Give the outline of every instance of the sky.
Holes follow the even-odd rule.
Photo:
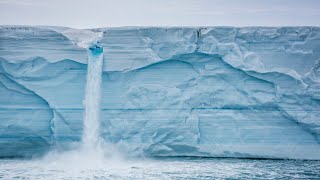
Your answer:
[[[320,0],[0,0],[0,25],[37,25],[64,26],[78,28],[113,27],[126,26],[299,26],[303,25],[308,26],[320,26]]]

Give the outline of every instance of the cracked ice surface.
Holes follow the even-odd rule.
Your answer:
[[[246,27],[242,28],[224,27],[190,28],[150,28],[146,27],[126,28],[103,28],[88,30],[80,30],[58,27],[36,27],[2,26],[0,30],[1,87],[0,108],[0,156],[16,156],[31,155],[45,151],[52,146],[78,141],[82,134],[83,105],[86,71],[86,47],[93,41],[99,40],[104,49],[104,62],[102,102],[101,136],[107,141],[116,144],[120,149],[133,155],[162,156],[248,157],[320,159],[320,123],[319,119],[320,99],[320,27]]]

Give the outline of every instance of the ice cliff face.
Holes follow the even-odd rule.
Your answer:
[[[120,149],[133,155],[160,156],[248,157],[314,159],[320,159],[320,27],[250,27],[244,28],[222,27],[192,28],[118,28],[79,30],[57,27],[33,27],[1,26],[0,34],[0,156],[21,156],[32,155],[43,152],[56,145],[79,141],[82,133],[83,105],[87,65],[87,45],[91,41],[99,38],[104,50],[104,62],[102,102],[101,135],[106,141],[116,144]]]

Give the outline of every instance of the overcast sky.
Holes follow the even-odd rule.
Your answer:
[[[5,25],[41,25],[64,26],[79,28],[108,27],[121,26],[219,26],[223,25],[240,26],[282,26],[291,25],[295,26],[304,25],[320,25],[320,0],[0,0],[0,24]]]

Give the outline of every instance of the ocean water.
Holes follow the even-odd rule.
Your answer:
[[[35,160],[4,159],[0,160],[0,179],[89,179],[320,179],[320,161],[283,160],[264,160],[242,159],[186,158],[172,158],[156,159],[108,161],[95,163],[94,161],[71,161],[71,159],[63,159],[57,160],[51,160],[47,159]]]

